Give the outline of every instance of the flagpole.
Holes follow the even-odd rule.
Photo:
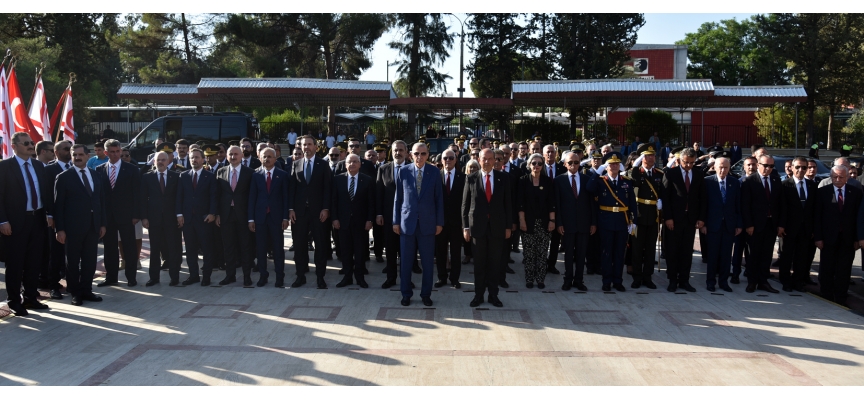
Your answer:
[[[69,82],[60,99],[51,118],[51,126],[56,129],[56,138],[55,142],[58,142],[62,140],[62,136],[60,134],[60,125],[57,119],[60,113],[60,107],[63,106],[65,107],[65,101],[69,91],[73,82],[77,81],[76,76],[74,72],[69,72]]]
[[[27,103],[28,107],[32,104],[36,91],[38,87],[38,83],[41,77],[42,73],[44,69],[44,62],[42,62],[41,64],[40,62],[40,67],[37,67],[37,71],[35,80],[33,90],[31,93],[31,97],[29,102]],[[44,91],[44,86],[43,89]]]

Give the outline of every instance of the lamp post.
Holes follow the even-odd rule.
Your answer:
[[[460,23],[461,28],[460,41],[460,86],[457,90],[459,93],[459,98],[463,98],[465,90],[463,83],[464,61],[464,24],[462,20],[453,13],[447,13],[456,18]],[[459,129],[461,133],[463,126],[463,110],[460,105],[460,110]]]
[[[390,61],[388,60],[385,61],[387,68],[386,67],[387,73],[386,72],[387,77],[387,81],[390,82],[389,77],[389,67],[397,65],[398,63],[399,62],[395,61],[392,63],[388,62]]]

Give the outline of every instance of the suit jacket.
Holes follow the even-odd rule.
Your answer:
[[[340,229],[361,231],[365,230],[366,221],[375,223],[375,187],[373,178],[361,173],[357,174],[355,182],[355,194],[352,200],[348,190],[349,186],[349,177],[347,173],[338,175],[333,178],[333,189],[332,187],[333,199],[331,209],[333,213],[331,219],[340,221]]]
[[[661,147],[659,150],[659,157],[657,160],[657,165],[661,166],[665,166],[668,162],[668,158],[671,153],[672,148],[668,147]]]
[[[377,170],[376,172],[375,164],[367,160],[361,158],[361,166],[359,172],[368,176],[373,179],[376,178]],[[345,160],[337,162],[334,175],[342,174],[347,172],[347,169],[345,165]]]
[[[825,186],[817,189],[817,201],[815,214],[814,241],[822,241],[834,245],[840,238],[840,231],[844,232],[847,238],[851,237],[855,240],[861,240],[861,231],[857,229],[863,221],[859,209],[862,202],[862,192],[858,189],[851,187],[847,183],[845,190],[844,206],[841,213],[835,197],[836,189],[835,185]],[[850,242],[850,252],[852,243]]]
[[[777,225],[781,216],[780,205],[782,193],[782,185],[780,179],[772,175],[769,178],[771,189],[770,198],[767,198],[762,180],[762,176],[757,172],[745,178],[742,187],[742,194],[741,199],[742,207],[742,220],[744,228],[755,227],[754,232],[761,232],[765,227],[769,214]]]
[[[673,220],[675,225],[685,225],[695,227],[696,221],[701,218],[702,196],[704,192],[701,187],[704,183],[704,176],[700,169],[694,168],[691,170],[692,176],[689,193],[686,189],[682,169],[679,167],[665,169],[663,180],[663,194],[660,195],[663,202],[663,210],[664,218]]]
[[[731,164],[734,164],[733,165],[737,162],[742,159],[742,151],[740,145],[736,148],[731,146],[729,150],[731,154]]]
[[[22,226],[27,206],[27,197],[23,174],[16,158],[12,157],[6,160],[0,161],[0,223],[7,222],[12,226],[14,235],[15,226]],[[53,184],[49,182],[45,172],[45,168],[41,162],[30,162],[38,181],[37,185],[43,208],[50,207]]]
[[[556,177],[567,173],[566,167],[560,162],[555,162],[554,172]],[[543,168],[543,174],[548,176],[548,171],[549,165],[544,163]],[[528,174],[527,167],[527,163],[525,163],[526,168],[523,172],[523,176]]]
[[[46,207],[48,215],[53,215],[53,191],[57,176],[65,170],[56,160],[47,165],[45,168],[46,184],[51,192],[51,194],[47,199]],[[74,167],[71,161],[67,164],[71,170]],[[44,195],[42,199],[45,199]]]
[[[461,229],[462,223],[461,211],[462,199],[466,176],[464,172],[458,168],[454,168],[450,176],[452,189],[451,187],[449,194],[446,188],[446,169],[441,169],[441,178],[443,190],[442,189],[444,206],[445,226],[449,228],[454,227]]]
[[[780,207],[781,212],[777,227],[783,227],[787,234],[794,235],[801,233],[805,234],[809,238],[813,231],[817,198],[817,185],[815,182],[805,179],[803,181],[806,188],[807,197],[805,202],[801,202],[797,186],[795,184],[794,178],[789,177],[782,182],[782,193]]]
[[[265,224],[268,210],[273,220],[278,221],[289,220],[288,196],[289,190],[288,173],[274,166],[271,172],[271,182],[269,192],[266,181],[267,170],[263,167],[257,169],[253,175],[249,187],[248,216],[249,220],[253,220],[258,225]]]
[[[702,216],[699,218],[704,222],[706,227],[709,232],[719,232],[725,220],[727,233],[734,235],[736,228],[743,228],[742,224],[740,200],[741,190],[741,182],[730,175],[726,177],[725,181],[726,191],[726,200],[724,204],[720,189],[718,176],[713,175],[705,178],[703,188],[704,192],[702,197],[703,205],[701,208]]]
[[[96,176],[103,181],[105,193],[105,206],[108,208],[107,213],[109,220],[115,223],[126,224],[131,224],[133,219],[140,219],[140,202],[141,198],[139,192],[141,187],[140,178],[141,176],[138,168],[132,164],[121,161],[121,165],[117,174],[115,186],[111,189],[109,174],[111,165],[110,161],[96,167]]]
[[[249,159],[249,164],[250,165],[246,166],[253,170],[257,170],[261,165],[261,163],[259,159],[253,156]],[[242,166],[243,159],[241,159],[241,164]]]
[[[396,168],[394,162],[390,162],[379,168],[376,183],[376,216],[379,215],[383,217],[385,226],[392,223],[393,219],[393,209],[392,204],[394,203],[396,194],[396,179],[395,172]],[[406,167],[409,163],[403,163],[402,168]]]
[[[163,194],[160,185],[158,171],[147,172],[141,179],[141,188],[140,192],[142,200],[140,214],[142,219],[148,219],[151,226],[177,225],[177,216],[176,203],[180,174],[174,171],[166,170],[165,181],[165,189]]]
[[[230,214],[232,202],[233,200],[235,214],[237,215],[239,221],[248,221],[248,210],[250,185],[252,180],[252,176],[254,172],[251,168],[245,167],[244,168],[241,163],[236,188],[232,192],[231,183],[230,168],[220,168],[217,172],[217,193],[218,213],[222,219],[227,218]]]
[[[486,200],[485,183],[482,176],[482,171],[477,171],[467,176],[462,201],[462,229],[470,229],[471,236],[480,238],[500,233],[502,237],[506,229],[512,228],[512,199],[509,186],[510,180],[505,178],[503,173],[496,171],[492,171],[493,191],[490,202]]]
[[[207,171],[202,168],[195,188],[193,188],[192,181],[192,174],[193,170],[188,170],[180,174],[179,186],[177,195],[177,199],[175,208],[177,213],[183,215],[186,223],[192,223],[189,219],[194,217],[196,222],[203,221],[206,215],[212,214],[216,216],[217,210],[215,174]]]
[[[324,209],[328,209],[331,204],[332,174],[330,169],[328,163],[315,156],[313,163],[311,181],[307,182],[304,176],[304,168],[305,158],[294,161],[293,171],[289,178],[288,208],[295,211],[298,216],[302,216],[307,212],[317,215]]]
[[[560,175],[555,178],[556,224],[556,228],[563,226],[565,234],[572,233],[590,233],[590,226],[597,226],[596,213],[594,213],[594,202],[593,197],[588,190],[589,183],[593,176],[580,173],[578,174],[580,192],[578,199],[574,198],[568,175]]]
[[[401,233],[407,235],[419,234],[424,235],[434,235],[438,226],[444,226],[443,186],[440,175],[440,170],[428,163],[424,165],[421,192],[417,191],[416,183],[417,169],[413,163],[403,167],[400,172],[399,181],[393,206],[393,214],[392,225],[399,225]]]
[[[74,235],[86,233],[88,229],[98,229],[106,226],[107,214],[104,201],[105,197],[105,190],[104,181],[95,177],[95,172],[91,170],[93,190],[92,195],[88,195],[79,174],[77,168],[71,168],[57,175],[55,188],[53,216],[56,231],[64,231],[68,235]]]

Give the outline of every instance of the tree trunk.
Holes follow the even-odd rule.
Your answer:
[[[334,79],[335,75],[335,68],[333,62],[333,54],[329,41],[323,41],[323,52],[325,64],[325,73],[326,79]],[[327,126],[329,132],[333,132],[334,137],[336,133],[335,119],[335,113],[332,106],[327,106]]]
[[[830,144],[834,139],[832,136],[832,131],[833,121],[835,113],[835,109],[832,105],[832,107],[829,107],[829,112],[827,139],[827,140]]]
[[[181,13],[181,27],[183,34],[185,54],[186,56],[186,63],[189,64],[192,62],[192,54],[190,46],[189,37],[189,28],[184,13]]]

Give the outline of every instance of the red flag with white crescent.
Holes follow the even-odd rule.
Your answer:
[[[26,107],[23,103],[15,69],[13,67],[10,71],[8,81],[8,97],[11,109],[9,111],[12,117],[14,130],[11,131],[12,134],[19,132],[25,132],[29,134],[33,142],[37,143],[43,140],[41,134],[37,133],[29,118]]]
[[[30,106],[28,115],[32,125],[39,135],[46,141],[52,141],[50,125],[50,122],[48,118],[47,103],[43,82],[41,76],[39,76]]]
[[[11,120],[8,113],[7,81],[6,79],[5,66],[0,67],[0,143],[0,156],[4,159],[10,158],[14,155],[11,145],[11,134],[8,128]]]
[[[70,140],[74,145],[77,135],[74,129],[72,91],[71,84],[66,90],[66,94],[60,121],[60,128],[63,132],[63,140]]]

